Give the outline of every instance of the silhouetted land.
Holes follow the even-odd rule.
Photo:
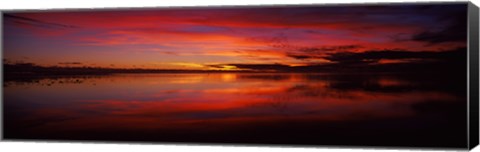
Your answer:
[[[4,71],[4,81],[26,81],[34,79],[50,78],[67,77],[95,76],[107,75],[111,74],[120,73],[197,73],[220,72],[224,72],[226,71],[192,70],[175,70],[153,69],[128,69],[112,68],[90,67],[62,67],[56,66],[48,67],[36,65],[32,63],[17,63],[13,64],[7,63],[3,65]]]
[[[129,69],[123,68],[83,67],[50,66],[51,67],[40,66],[33,63],[23,62],[14,63],[8,62],[4,62],[4,81],[22,81],[34,79],[62,77],[89,76],[93,76],[106,75],[118,73],[241,73],[267,73],[271,72],[290,73],[348,73],[353,74],[376,73],[385,73],[420,74],[432,75],[444,77],[459,78],[466,77],[466,48],[457,48],[459,49],[441,52],[417,52],[395,51],[386,51],[355,53],[339,53],[329,56],[328,59],[334,62],[327,64],[314,64],[302,66],[292,66],[277,63],[273,64],[232,64],[204,65],[207,67],[220,68],[223,66],[234,66],[243,70],[193,70],[171,69],[147,69],[137,68]],[[413,59],[412,61],[383,64],[379,64],[382,59],[398,60]]]

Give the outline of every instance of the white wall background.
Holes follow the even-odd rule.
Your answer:
[[[226,151],[233,152],[253,151],[272,152],[315,152],[319,151],[334,152],[400,152],[411,152],[432,151],[434,150],[405,149],[399,150],[395,149],[373,148],[354,148],[330,147],[320,148],[276,147],[228,146],[189,145],[162,145],[140,144],[130,144],[74,143],[38,142],[8,142],[2,141],[0,144],[0,151],[4,152],[17,151],[26,151],[30,152],[35,151],[64,152],[103,152],[108,151],[129,152],[133,151],[138,152],[155,152],[159,151],[166,152],[182,152],[186,151],[205,152],[222,152]],[[99,8],[136,7],[192,6],[207,6],[230,5],[249,5],[272,4],[313,4],[359,3],[412,2],[427,2],[432,0],[330,0],[326,1],[316,0],[229,0],[204,0],[200,1],[192,0],[175,0],[171,1],[151,0],[59,0],[0,0],[0,10],[23,9],[36,9],[81,8]],[[472,0],[475,4],[480,5],[480,0]],[[480,152],[480,148],[478,146],[473,152]],[[452,1],[450,0],[434,0],[437,1]]]

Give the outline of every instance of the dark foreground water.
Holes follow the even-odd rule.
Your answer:
[[[311,74],[267,73],[263,74],[233,73],[219,73],[215,74],[121,74],[105,76],[41,79],[26,81],[4,81],[4,135],[6,139],[32,139],[118,141],[175,142],[280,144],[376,146],[464,147],[466,143],[466,83],[463,79],[430,75],[394,74]]]

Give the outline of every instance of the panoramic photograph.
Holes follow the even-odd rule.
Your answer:
[[[435,4],[413,4],[387,5],[317,5],[217,7],[175,7],[167,8],[7,11],[2,13],[3,95],[3,135],[6,140],[169,143],[264,145],[343,146],[376,146],[461,148],[467,145],[467,3]]]

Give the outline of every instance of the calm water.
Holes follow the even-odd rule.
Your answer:
[[[270,73],[254,74],[216,73],[218,74],[121,74],[105,76],[45,79],[32,80],[27,82],[13,81],[5,82],[4,90],[5,138],[10,139],[98,140],[119,141],[201,142],[287,144],[358,145],[429,146],[454,147],[464,146],[466,139],[466,103],[464,82],[447,78],[415,75],[371,74],[358,75],[338,74],[274,74]]]

